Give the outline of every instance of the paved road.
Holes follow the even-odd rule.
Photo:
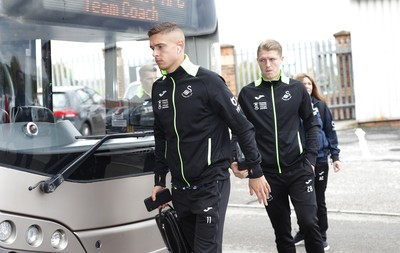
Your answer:
[[[329,222],[328,239],[331,248],[328,252],[337,253],[345,252],[356,253],[386,253],[400,252],[400,127],[371,127],[359,129],[351,122],[338,123],[339,146],[341,150],[342,169],[338,174],[330,170],[328,188],[326,192]],[[227,214],[224,237],[224,253],[242,253],[277,252],[275,247],[273,231],[264,208],[257,203],[248,193],[247,180],[242,180],[232,177],[232,188],[229,208]],[[292,223],[293,231],[298,229],[293,211]],[[305,252],[304,246],[297,246],[297,252]]]

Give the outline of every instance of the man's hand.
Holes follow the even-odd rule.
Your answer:
[[[156,194],[164,189],[166,187],[158,186],[154,186],[154,188],[153,188],[151,196],[153,201],[157,200],[156,199]],[[162,209],[168,206],[168,203],[166,203],[164,204],[159,206],[158,209]]]
[[[243,170],[239,170],[238,168],[238,164],[237,162],[233,162],[231,165],[231,168],[235,176],[241,179],[246,178],[248,175],[248,171],[247,169]]]
[[[333,168],[335,173],[340,171],[341,167],[341,163],[338,159],[337,161],[333,162]]]
[[[271,191],[270,185],[268,183],[264,176],[262,176],[258,178],[253,178],[249,179],[249,185],[250,193],[251,197],[254,193],[257,195],[258,201],[261,204],[262,201],[266,207],[268,204],[267,200],[268,196]]]

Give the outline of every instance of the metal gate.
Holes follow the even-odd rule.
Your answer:
[[[308,43],[295,43],[287,45],[283,45],[284,62],[282,66],[283,71],[287,76],[291,77],[300,72],[306,73],[314,77],[321,93],[324,97],[331,110],[335,120],[344,120],[355,119],[355,102],[353,80],[353,76],[351,46],[350,35],[346,32],[343,36],[336,37],[336,41],[306,42]],[[259,77],[259,70],[256,58],[256,48],[251,49],[244,48],[240,49],[235,49],[236,77],[237,90],[240,90],[242,87],[255,80]]]

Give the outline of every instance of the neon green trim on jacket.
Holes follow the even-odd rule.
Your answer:
[[[192,63],[187,55],[185,55],[185,60],[182,62],[181,67],[189,74],[193,76],[196,76],[198,71],[200,67],[199,65],[196,65]]]
[[[286,76],[282,73],[282,70],[280,70],[280,74],[278,79],[276,80],[265,80],[263,77],[261,72],[260,71],[260,75],[259,79],[255,80],[254,82],[256,87],[260,85],[261,85],[261,84],[263,80],[267,82],[278,81],[279,79],[280,78],[283,83],[289,84],[290,78]]]
[[[200,67],[199,65],[196,65],[192,63],[187,55],[185,53],[185,57],[184,60],[181,64],[180,66],[189,74],[193,76],[196,76],[198,71]],[[165,70],[161,70],[162,75],[164,76],[163,81],[165,78],[165,76],[169,73]]]
[[[282,173],[281,168],[279,156],[279,148],[278,135],[277,118],[275,104],[274,93],[274,89],[272,85],[271,86],[271,92],[273,111],[274,119],[274,123],[275,141],[275,147],[276,157],[278,168],[279,173]]]
[[[177,116],[176,110],[175,97],[176,85],[175,81],[171,76],[171,79],[173,84],[172,101],[174,114],[174,118],[173,122],[174,126],[174,130],[177,137],[177,148],[180,164],[181,171],[182,177],[189,187],[190,187],[190,184],[185,177],[184,170],[184,166],[180,148],[180,138],[179,133],[177,129],[176,120],[176,114]]]
[[[301,140],[300,132],[297,132],[298,141],[299,145],[299,150],[301,155],[303,152],[303,148]]]
[[[135,95],[140,98],[141,98],[146,95],[150,97],[152,97],[150,96],[152,95],[145,91],[145,90],[141,84],[140,87],[138,89],[137,93]]]
[[[208,166],[212,165],[211,164],[211,155],[212,151],[211,148],[212,150],[212,145],[211,145],[212,143],[211,138],[208,138],[208,149],[207,158]]]
[[[190,184],[185,177],[183,160],[182,158],[180,146],[180,138],[179,133],[177,127],[176,120],[177,114],[176,110],[175,97],[176,85],[175,81],[171,76],[171,78],[173,85],[172,100],[174,115],[173,123],[174,125],[174,130],[177,137],[177,148],[179,159],[182,178],[183,178],[189,188],[191,186]],[[191,63],[189,58],[185,53],[185,58],[183,62],[182,62],[180,66],[189,74],[193,76],[196,76],[200,66]],[[211,162],[211,138],[209,141],[209,146],[208,163],[210,166]],[[165,70],[161,70],[161,72],[163,76],[164,81],[167,77],[168,72]]]

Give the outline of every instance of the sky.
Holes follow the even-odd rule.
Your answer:
[[[219,20],[219,32],[221,44],[231,44],[238,47],[253,46],[257,47],[260,42],[269,38],[278,40],[282,44],[297,42],[303,42],[333,39],[333,34],[344,30],[351,31],[350,0],[247,0],[243,1],[235,0],[216,0],[217,13]]]
[[[256,49],[260,42],[266,39],[272,38],[277,40],[283,45],[291,43],[306,42],[333,39],[333,34],[344,30],[351,31],[350,22],[350,0],[247,0],[243,1],[235,0],[215,0],[217,9],[219,28],[220,44],[231,44],[238,48],[242,47],[252,49]],[[87,53],[91,50],[99,50],[91,44],[89,48],[81,46],[82,50]],[[60,54],[69,53],[68,50],[59,50]],[[53,56],[57,56],[55,52]]]

